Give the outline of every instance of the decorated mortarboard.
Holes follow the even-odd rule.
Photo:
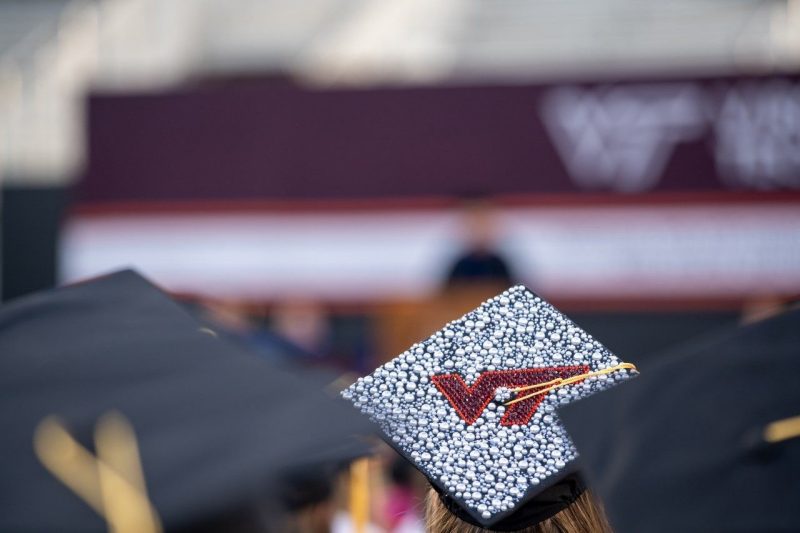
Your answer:
[[[635,374],[634,366],[623,362],[547,302],[520,285],[489,300],[359,380],[342,394],[379,424],[386,440],[425,474],[450,511],[471,524],[498,530],[515,530],[543,521],[566,507],[584,491],[575,463],[577,452],[556,413],[556,409],[625,380]]]
[[[614,530],[619,533],[661,532],[800,532],[800,364],[800,308],[760,322],[724,329],[659,355],[636,382],[598,395],[586,401],[566,407],[561,414],[582,456],[582,467],[595,492],[602,499]]]

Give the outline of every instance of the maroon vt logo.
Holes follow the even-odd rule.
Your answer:
[[[477,420],[494,397],[498,388],[516,388],[540,384],[559,379],[566,379],[589,372],[589,367],[585,365],[577,366],[551,367],[490,371],[482,372],[472,386],[467,386],[460,374],[455,373],[434,375],[430,379],[467,424],[471,425]],[[539,394],[507,406],[500,423],[505,426],[527,424],[547,394]],[[524,395],[531,394],[526,391]]]

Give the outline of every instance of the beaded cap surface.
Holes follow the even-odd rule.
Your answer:
[[[493,298],[393,359],[345,390],[342,395],[379,424],[394,446],[415,464],[431,481],[437,484],[481,522],[490,523],[497,516],[512,510],[531,495],[532,487],[544,487],[559,477],[578,454],[555,412],[557,406],[575,401],[630,377],[634,372],[626,369],[589,377],[539,395],[512,390],[608,369],[621,363],[615,356],[548,303],[519,285]],[[510,405],[514,399],[525,398]]]

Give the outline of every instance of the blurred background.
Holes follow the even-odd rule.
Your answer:
[[[642,365],[664,348],[715,327],[768,314],[797,299],[800,289],[800,0],[607,0],[600,2],[569,0],[302,0],[0,0],[0,176],[2,187],[2,299],[128,267],[134,267],[271,358],[363,374],[511,284],[521,282],[555,304],[624,359]]]

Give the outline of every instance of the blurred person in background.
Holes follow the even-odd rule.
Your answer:
[[[329,319],[323,307],[311,301],[296,299],[278,303],[273,309],[271,319],[272,329],[276,334],[309,353],[316,354],[322,356],[327,354],[330,348],[331,326]]]
[[[421,501],[418,496],[417,485],[419,474],[409,462],[398,455],[391,459],[388,467],[389,483],[387,490],[385,506],[385,519],[389,531],[395,533],[422,533],[425,528],[419,508]]]
[[[282,494],[283,505],[289,512],[289,517],[286,525],[287,533],[329,533],[335,513],[334,493],[336,486],[336,482],[342,473],[340,468],[326,472],[322,469],[310,470],[287,479],[284,484],[284,490]]]
[[[273,330],[268,329],[261,316],[257,316],[243,301],[202,299],[195,302],[183,300],[182,304],[200,321],[206,323],[216,331],[225,335],[232,340],[244,345],[257,355],[271,362],[282,364],[305,364],[320,358],[316,353],[308,350]]]
[[[464,202],[462,210],[465,244],[462,250],[447,270],[446,288],[457,288],[472,285],[494,285],[499,289],[503,289],[513,284],[515,277],[507,259],[497,249],[497,231],[493,206],[487,198],[475,197]]]

